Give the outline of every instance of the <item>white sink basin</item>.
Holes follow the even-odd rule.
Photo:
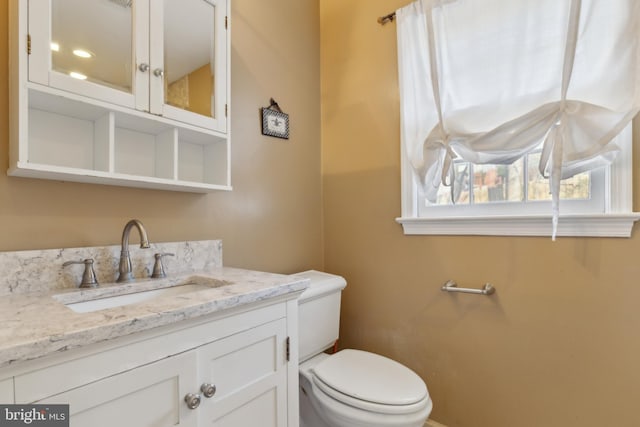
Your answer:
[[[129,287],[126,292],[115,295],[111,294],[105,295],[105,291],[117,292],[117,289],[112,290],[108,288],[81,292],[79,297],[74,297],[75,294],[61,294],[53,297],[65,305],[65,306],[78,313],[85,313],[134,304],[149,301],[157,298],[175,296],[222,286],[230,283],[199,276],[193,276],[175,285],[158,288],[146,289],[142,286],[138,289]],[[154,283],[147,282],[146,285]]]

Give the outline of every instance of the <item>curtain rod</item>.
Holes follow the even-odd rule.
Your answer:
[[[384,25],[395,20],[396,16],[396,12],[394,12],[378,18],[377,21],[380,25]],[[440,0],[432,7],[440,7],[447,4],[456,2],[458,0]]]
[[[377,21],[380,25],[384,25],[389,22],[393,22],[396,16],[396,13],[394,12],[378,18]]]

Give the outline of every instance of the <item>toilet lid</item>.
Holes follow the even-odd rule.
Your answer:
[[[424,381],[413,371],[401,364],[385,357],[372,353],[356,350],[343,350],[324,360],[314,367],[314,373],[315,377],[331,388],[353,398],[383,405],[411,405],[419,402],[429,395]]]

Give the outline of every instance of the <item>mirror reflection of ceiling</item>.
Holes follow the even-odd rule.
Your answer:
[[[60,50],[52,53],[53,69],[65,73],[78,72],[87,76],[89,80],[129,92],[132,86],[132,4],[136,0],[52,0],[52,41],[58,44]],[[214,6],[206,0],[164,0],[165,75],[169,84],[201,67],[210,63],[213,53],[213,36]],[[73,49],[82,49],[91,53],[92,58],[80,58],[73,54]]]
[[[66,73],[74,71],[86,75],[91,80],[131,92],[132,20],[131,8],[122,6],[109,0],[52,0],[52,42],[57,43],[59,47],[59,52],[52,52],[52,61],[54,70]],[[91,53],[93,58],[78,58],[72,53],[74,49],[82,49]]]
[[[165,9],[164,14],[165,71],[169,85],[170,84],[209,63],[213,63],[214,23],[215,12],[212,4],[205,0],[164,0]]]

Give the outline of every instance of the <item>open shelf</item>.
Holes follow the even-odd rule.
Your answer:
[[[47,88],[29,87],[28,92],[28,115],[26,129],[20,136],[19,161],[13,161],[9,171],[10,175],[140,187],[202,192],[214,190],[230,190],[229,149],[228,135],[167,119],[98,102],[93,102]]]

